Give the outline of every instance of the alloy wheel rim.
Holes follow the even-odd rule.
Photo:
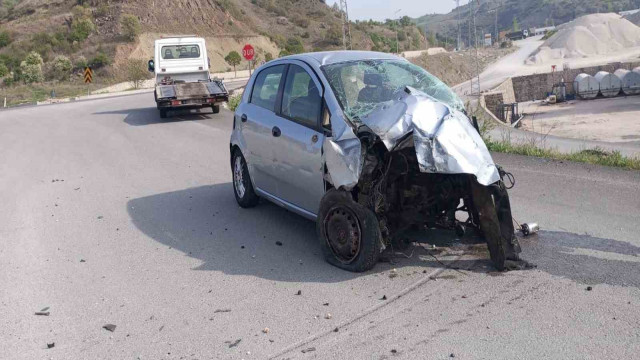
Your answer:
[[[234,183],[236,192],[239,198],[243,198],[246,191],[244,183],[243,172],[243,167],[242,158],[239,156],[237,156],[234,162]]]

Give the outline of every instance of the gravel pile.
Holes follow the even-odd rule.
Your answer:
[[[618,14],[610,13],[608,14],[597,14],[587,15],[560,26],[557,33],[549,38],[534,55],[527,60],[527,64],[542,64],[561,59],[583,58],[604,55],[613,56],[622,51],[626,51],[637,46],[640,53],[640,28]]]

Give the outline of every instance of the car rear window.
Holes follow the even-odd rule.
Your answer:
[[[163,59],[179,59],[200,58],[200,47],[195,44],[190,45],[177,45],[163,46],[161,49],[161,55]]]
[[[277,65],[263,70],[257,75],[251,97],[250,103],[271,111],[275,112],[276,101],[285,65]]]

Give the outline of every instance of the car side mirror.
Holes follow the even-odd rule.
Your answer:
[[[154,60],[149,60],[148,63],[148,71],[150,72],[154,72],[155,70]]]

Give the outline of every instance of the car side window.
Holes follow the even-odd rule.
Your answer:
[[[275,112],[277,97],[282,76],[284,71],[285,65],[279,65],[270,67],[262,71],[257,75],[251,96],[250,103],[271,111]]]
[[[283,94],[282,111],[282,115],[308,127],[317,128],[322,108],[322,101],[319,90],[314,82],[308,72],[301,67],[296,65],[290,65],[286,80]]]

